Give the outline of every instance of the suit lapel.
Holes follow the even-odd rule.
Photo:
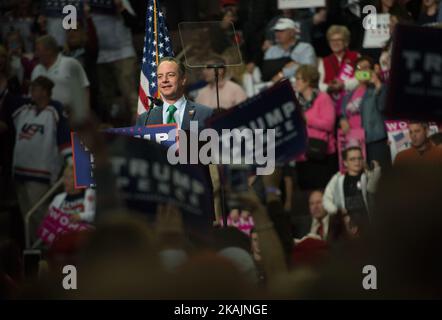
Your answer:
[[[189,102],[189,100],[187,100],[186,104],[182,121],[181,125],[181,129],[184,130],[189,130],[190,128],[190,121],[194,119],[196,111],[195,112],[195,107],[193,103]]]
[[[151,112],[148,119],[147,120],[146,125],[161,124],[163,123],[163,115],[162,117],[163,111],[162,113],[163,107],[156,106]]]

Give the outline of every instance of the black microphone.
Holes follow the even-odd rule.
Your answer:
[[[161,99],[149,96],[146,97],[150,99],[149,100],[155,105],[151,107],[150,107],[147,112],[146,120],[145,121],[145,125],[146,125],[150,115],[151,111],[156,107],[162,107],[164,102]]]
[[[161,99],[149,96],[147,96],[152,103],[156,106],[162,107],[164,102]]]

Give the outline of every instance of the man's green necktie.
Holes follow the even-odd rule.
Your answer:
[[[176,121],[174,117],[174,113],[176,112],[177,108],[173,105],[169,105],[168,110],[167,108],[168,115],[166,123],[168,124],[172,123],[176,123]]]

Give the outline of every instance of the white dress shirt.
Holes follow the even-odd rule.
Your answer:
[[[329,222],[330,218],[328,214],[322,219],[323,229],[323,240],[326,240],[328,235],[329,227]],[[313,219],[310,231],[311,234],[317,234],[318,229],[320,225],[318,219]]]
[[[174,114],[174,117],[178,128],[181,128],[184,114],[185,108],[187,101],[184,95],[182,97],[173,104],[177,109]],[[167,103],[164,99],[163,102],[164,100],[162,114],[163,112],[163,124],[166,124],[169,115],[168,108],[171,104]]]

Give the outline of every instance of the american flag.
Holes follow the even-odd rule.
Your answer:
[[[160,58],[167,56],[173,56],[171,42],[165,22],[164,16],[160,10],[159,4],[157,0],[149,0],[147,11],[145,40],[143,52],[140,80],[138,107],[137,113],[140,114],[148,110],[150,103],[148,96],[159,97],[159,94],[157,84],[157,68]]]
[[[393,136],[396,146],[397,150],[400,151],[405,149],[409,147],[410,143],[410,140],[409,135],[407,135],[402,131]]]

